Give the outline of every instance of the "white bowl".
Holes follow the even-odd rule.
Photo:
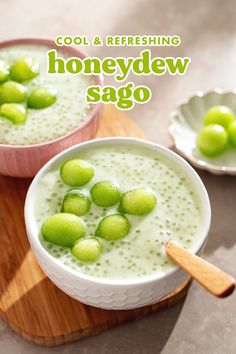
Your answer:
[[[173,139],[177,151],[189,161],[194,166],[218,175],[225,174],[236,175],[236,149],[231,148],[229,147],[225,152],[218,156],[213,158],[208,158],[202,154],[197,147],[196,142],[197,135],[203,126],[203,117],[207,110],[213,106],[218,105],[225,105],[231,108],[236,114],[236,92],[224,92],[219,89],[203,94],[201,91],[187,101],[179,105],[176,111],[172,113],[171,124],[169,130],[170,134]]]
[[[27,232],[31,246],[37,260],[45,272],[52,281],[54,283],[66,293],[76,299],[86,304],[107,309],[128,309],[135,308],[154,303],[164,296],[175,289],[186,279],[187,275],[184,271],[176,266],[162,276],[153,274],[137,280],[113,280],[93,277],[82,274],[77,271],[67,268],[45,250],[38,237],[39,232],[34,213],[34,209],[36,192],[40,181],[45,174],[53,167],[57,167],[66,159],[74,157],[77,153],[92,146],[127,145],[141,146],[157,151],[163,155],[175,161],[192,182],[198,194],[203,212],[199,241],[193,250],[197,254],[201,254],[206,241],[210,225],[211,213],[210,204],[206,190],[202,182],[197,174],[187,162],[179,156],[168,149],[156,144],[139,139],[125,138],[108,138],[95,140],[77,145],[62,152],[49,161],[38,173],[34,179],[30,187],[26,198],[25,209],[25,219]]]

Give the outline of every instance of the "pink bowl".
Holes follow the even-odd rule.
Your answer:
[[[95,137],[99,126],[102,110],[102,103],[94,105],[94,106],[89,113],[85,122],[74,129],[65,135],[56,139],[43,143],[32,145],[12,145],[0,144],[0,174],[16,177],[33,177],[47,161],[60,152],[69,147],[84,141],[92,139]],[[16,45],[29,45],[33,44],[46,46],[46,47],[58,49],[58,48],[53,40],[28,38],[21,39],[18,39],[0,42],[0,48],[8,47]],[[87,55],[75,48],[63,46],[59,48],[60,51],[72,56],[76,56],[84,59]],[[102,76],[93,76],[93,79],[96,84],[102,85]]]

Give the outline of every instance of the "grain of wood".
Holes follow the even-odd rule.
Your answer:
[[[210,292],[214,295],[218,297],[225,297],[231,294],[235,287],[235,280],[230,276],[218,268],[204,260],[204,259],[197,256],[173,242],[169,241],[166,246],[166,251],[169,257],[173,259],[178,265],[184,269],[196,280],[204,287]]]

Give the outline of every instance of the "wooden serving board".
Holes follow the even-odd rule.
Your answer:
[[[188,280],[182,286],[156,304],[135,310],[123,311],[112,311],[104,310],[82,304],[68,296],[55,286],[45,275],[37,263],[31,251],[25,231],[23,211],[25,196],[31,180],[27,179],[19,179],[0,176],[0,233],[1,241],[0,264],[0,312],[2,316],[14,330],[27,339],[44,346],[52,346],[84,338],[98,333],[102,331],[128,321],[136,319],[151,313],[168,307],[176,303],[185,296],[189,286]],[[101,127],[98,136],[131,136],[144,138],[144,134],[126,114],[115,109],[111,106],[105,106]]]

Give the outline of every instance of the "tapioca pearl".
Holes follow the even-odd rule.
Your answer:
[[[87,265],[84,267],[86,271],[89,271],[90,269],[91,268]]]

